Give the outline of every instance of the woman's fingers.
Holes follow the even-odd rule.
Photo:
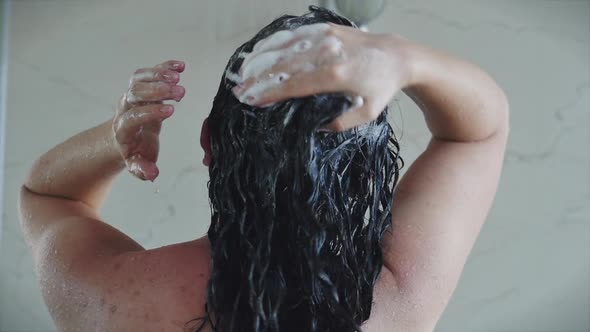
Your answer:
[[[154,161],[147,160],[145,157],[139,154],[136,154],[126,160],[127,168],[129,172],[140,179],[145,180],[154,181],[159,174],[159,170]]]
[[[123,96],[119,106],[119,112],[124,112],[137,104],[161,102],[167,100],[172,100],[179,101],[185,96],[185,88],[176,84],[180,81],[180,73],[184,71],[185,67],[184,61],[171,60],[150,68],[143,68],[136,71],[131,77],[128,90]]]
[[[346,92],[347,88],[345,80],[346,76],[346,68],[338,64],[330,66],[323,66],[313,71],[301,71],[292,77],[287,73],[270,74],[267,78],[247,81],[244,86],[238,86],[233,89],[234,94],[243,103],[253,106],[264,106],[289,99],[303,97],[321,93]]]
[[[338,132],[347,130],[356,127],[360,124],[367,123],[376,119],[379,114],[373,111],[370,104],[364,101],[364,99],[360,97],[355,97],[357,98],[353,98],[353,104],[350,109],[334,120],[326,126],[330,130]]]
[[[330,30],[330,25],[323,23],[319,23],[300,27],[294,30],[285,30],[277,32],[270,36],[258,42],[254,47],[251,53],[246,54],[239,73],[242,78],[246,80],[252,77],[256,77],[261,73],[269,69],[275,64],[281,60],[287,59],[299,53],[305,52],[314,46],[314,41],[317,43],[326,32]]]
[[[308,96],[318,93],[339,92],[352,91],[354,82],[350,82],[342,42],[327,25],[323,25],[321,30],[314,35],[308,36],[303,33],[302,38],[283,43],[283,48],[270,50],[266,52],[256,52],[246,57],[240,71],[241,76],[244,81],[232,91],[241,102],[254,106],[270,104],[292,98]],[[259,50],[265,50],[267,45],[263,44]],[[314,31],[317,27],[309,26],[310,31]]]
[[[159,132],[161,127],[161,123],[157,123],[142,127],[136,132],[137,140],[133,141],[129,144],[122,144],[124,157],[128,170],[141,179],[153,181],[157,177],[159,172],[156,164],[159,152]]]
[[[130,172],[140,179],[153,181],[158,175],[159,171],[156,165],[159,151],[159,135],[163,121],[172,115],[174,111],[173,106],[161,104],[167,100],[174,100],[179,101],[185,96],[185,88],[176,84],[180,81],[180,73],[186,69],[183,61],[170,60],[151,68],[138,69],[131,77],[128,91],[120,99],[115,120],[113,124],[114,133],[122,155]]]
[[[129,104],[133,104],[149,102],[160,102],[166,100],[172,100],[179,101],[185,96],[185,89],[181,86],[160,81],[155,82],[136,82],[131,86],[126,94],[126,102]]]
[[[137,139],[138,131],[147,126],[159,123],[172,115],[174,111],[174,107],[171,105],[157,104],[149,104],[151,105],[138,106],[118,116],[114,123],[115,134],[119,143],[127,143]]]
[[[137,82],[151,82],[162,81],[174,84],[178,83],[180,79],[180,76],[178,72],[172,70],[155,68],[144,68],[136,71],[132,76],[130,82],[130,86]]]
[[[180,73],[184,71],[186,67],[185,63],[182,61],[174,60],[170,60],[163,63],[157,65],[154,67],[160,69],[171,70]]]

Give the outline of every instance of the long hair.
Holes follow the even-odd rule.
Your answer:
[[[212,215],[208,236],[210,241],[213,266],[207,292],[206,318],[215,330],[224,332],[303,331],[333,331],[344,332],[361,331],[361,325],[371,314],[373,288],[383,265],[381,240],[391,221],[392,194],[402,163],[393,131],[387,120],[387,109],[374,121],[364,126],[339,133],[325,132],[321,128],[348,110],[352,103],[351,98],[340,94],[326,94],[289,100],[264,109],[241,104],[230,90],[237,84],[231,80],[228,73],[237,73],[243,61],[241,54],[251,52],[257,42],[280,30],[291,30],[304,25],[328,22],[354,27],[352,22],[330,11],[310,6],[310,13],[302,16],[282,16],[263,29],[252,39],[240,47],[231,58],[223,77],[208,120],[212,153],[212,162],[209,169],[209,193]]]

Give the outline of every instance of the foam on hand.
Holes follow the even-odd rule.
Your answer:
[[[313,37],[327,30],[330,25],[323,23],[303,26],[291,31],[287,30],[279,31],[262,40],[255,44],[251,53],[245,55],[241,70],[240,75],[244,81],[253,77],[257,77],[266,71],[271,70],[279,61],[292,59],[296,54],[308,51],[313,47],[313,42],[305,37]],[[296,40],[301,39],[289,48],[284,48],[284,46]]]
[[[294,30],[285,30],[279,31],[256,43],[250,53],[241,53],[239,57],[244,59],[238,73],[227,71],[225,77],[239,85],[256,77],[257,81],[237,96],[240,102],[252,105],[258,100],[264,92],[282,83],[290,78],[293,73],[302,72],[309,72],[314,70],[318,67],[311,61],[293,61],[288,64],[288,69],[284,68],[277,74],[272,73],[273,68],[279,63],[294,60],[297,55],[308,51],[314,48],[319,49],[326,47],[333,56],[339,57],[343,56],[343,45],[340,39],[334,36],[327,36],[323,33],[331,27],[325,23],[320,23],[300,27]],[[362,106],[363,100],[355,99],[356,104]],[[267,72],[271,74],[264,76]],[[287,69],[289,73],[283,71]]]
[[[238,97],[239,101],[243,103],[252,105],[252,104],[256,103],[262,94],[264,92],[286,80],[290,78],[290,75],[286,73],[281,73],[271,76],[270,78],[258,81],[254,84]],[[270,106],[269,104],[264,106]]]

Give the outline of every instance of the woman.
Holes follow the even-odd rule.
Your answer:
[[[113,119],[68,139],[39,158],[23,186],[20,201],[22,227],[34,257],[45,301],[57,326],[63,330],[136,331],[432,331],[456,287],[465,262],[492,203],[500,175],[508,132],[508,103],[503,92],[489,76],[474,65],[393,34],[373,34],[357,31],[349,21],[323,9],[313,8],[309,15],[281,17],[236,51],[223,78],[209,119],[204,123],[201,139],[211,179],[209,189],[213,212],[208,237],[147,251],[127,236],[105,223],[97,214],[116,175],[126,168],[139,179],[153,181],[157,176],[158,138],[162,122],[175,112],[165,101],[182,99],[186,90],[177,84],[186,65],[179,60],[135,71]],[[394,134],[385,119],[387,104],[399,90],[407,94],[420,106],[433,139],[418,159],[413,162],[392,195],[400,165]]]

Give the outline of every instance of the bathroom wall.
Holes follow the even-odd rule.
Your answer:
[[[250,38],[259,28],[281,13],[302,13],[309,2],[300,0],[178,0],[174,1],[136,0],[73,1],[13,0],[10,31],[4,191],[4,211],[0,245],[0,332],[36,332],[55,331],[36,284],[31,258],[20,233],[16,208],[18,191],[31,162],[48,148],[78,131],[108,119],[120,94],[125,90],[130,75],[137,67],[150,66],[171,58],[187,60],[187,71],[181,78],[188,92],[173,118],[165,123],[162,136],[161,176],[154,184],[138,181],[122,173],[103,212],[105,219],[149,248],[193,239],[204,234],[208,226],[207,171],[200,163],[202,156],[199,145],[200,124],[210,109],[226,61],[240,43]],[[436,332],[575,332],[590,331],[590,63],[590,1],[499,0],[491,1],[393,1],[388,2],[385,13],[369,27],[376,32],[394,31],[413,39],[458,55],[482,66],[495,77],[509,95],[511,106],[511,136],[502,179],[494,207],[469,260],[458,288]],[[418,109],[402,95],[393,103],[398,111],[392,120],[401,139],[402,152],[408,162],[415,158],[429,139]]]
[[[0,202],[3,202],[4,174],[4,168],[3,170],[5,151],[5,120],[6,112],[5,108],[6,104],[8,57],[8,31],[10,3],[6,1],[0,1]],[[2,231],[2,222],[4,218],[3,204],[0,204],[0,245],[1,247]]]

